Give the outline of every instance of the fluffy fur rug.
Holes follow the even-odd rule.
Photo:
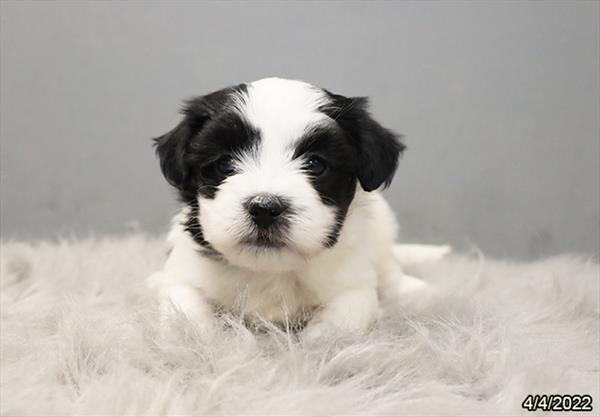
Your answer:
[[[274,328],[251,333],[233,317],[222,317],[223,330],[208,340],[199,336],[193,325],[180,320],[168,337],[159,331],[155,303],[143,287],[144,278],[164,263],[165,245],[160,241],[137,234],[122,238],[85,240],[56,244],[4,243],[1,248],[1,413],[6,416],[27,415],[366,415],[537,415],[520,408],[526,394],[576,393],[593,395],[593,414],[600,409],[599,267],[597,261],[565,256],[528,264],[490,261],[477,256],[454,256],[435,265],[422,265],[411,272],[433,284],[437,290],[420,300],[418,309],[410,299],[386,305],[384,317],[366,337],[329,341],[320,346],[304,346],[293,334]]]

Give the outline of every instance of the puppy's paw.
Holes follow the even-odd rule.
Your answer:
[[[381,315],[377,293],[375,289],[369,288],[344,292],[331,300],[323,306],[306,326],[302,338],[308,342],[348,339],[354,339],[365,334]]]
[[[350,342],[355,340],[366,334],[370,326],[365,323],[357,322],[335,322],[317,319],[309,322],[300,335],[301,341],[308,346],[321,346],[325,344],[330,344],[345,341]]]
[[[300,334],[300,338],[303,343],[308,346],[320,346],[326,344],[330,344],[338,338],[342,332],[342,330],[331,324],[323,322],[309,322]]]
[[[203,305],[195,302],[191,303],[183,303],[182,299],[172,298],[163,294],[160,304],[160,309],[159,328],[158,335],[161,340],[171,343],[181,343],[182,340],[194,340],[197,342],[207,342],[214,338],[218,331],[217,321],[209,309],[205,309]]]
[[[194,335],[204,339],[210,339],[215,333],[218,326],[211,308],[197,288],[184,285],[165,285],[173,280],[169,280],[169,274],[162,270],[151,275],[147,280],[147,285],[157,291],[159,299],[159,337],[168,340],[175,340]]]
[[[158,330],[158,335],[159,339],[166,342],[179,344],[183,340],[193,341],[206,343],[215,338],[219,330],[216,319],[211,316],[201,317],[197,316],[192,319],[178,311],[172,311],[166,314],[162,310]]]
[[[385,287],[381,289],[382,299],[384,302],[389,303],[388,307],[397,308],[401,308],[405,311],[410,311],[416,313],[426,310],[441,301],[441,293],[439,288],[418,278],[404,274],[389,281]]]

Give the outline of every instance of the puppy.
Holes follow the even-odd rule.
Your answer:
[[[179,311],[201,326],[210,326],[216,310],[233,311],[248,320],[262,319],[278,323],[300,323],[310,318],[303,332],[309,339],[334,332],[363,333],[379,316],[379,299],[391,282],[401,279],[402,274],[393,252],[397,226],[391,209],[377,190],[389,185],[395,173],[399,157],[404,149],[400,136],[383,127],[369,115],[366,98],[348,98],[300,81],[269,78],[228,88],[186,101],[183,120],[169,132],[155,139],[161,169],[167,181],[178,191],[183,207],[174,220],[169,238],[172,248],[163,270],[150,277],[150,285],[160,291],[166,311]]]

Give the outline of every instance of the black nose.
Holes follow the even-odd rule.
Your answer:
[[[288,208],[288,204],[282,199],[274,195],[258,195],[249,199],[246,204],[246,208],[252,219],[257,226],[262,229],[267,228],[273,224],[279,215],[280,215]]]

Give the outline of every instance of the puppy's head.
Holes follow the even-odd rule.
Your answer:
[[[186,227],[205,252],[219,257],[232,264],[256,270],[283,271],[335,245],[358,184],[367,192],[390,184],[395,171],[399,155],[404,148],[397,135],[384,128],[370,117],[365,98],[346,98],[302,82],[272,78],[228,88],[188,101],[183,110],[184,118],[173,130],[156,139],[157,151],[163,173],[169,183],[178,189],[183,200],[191,207]]]

